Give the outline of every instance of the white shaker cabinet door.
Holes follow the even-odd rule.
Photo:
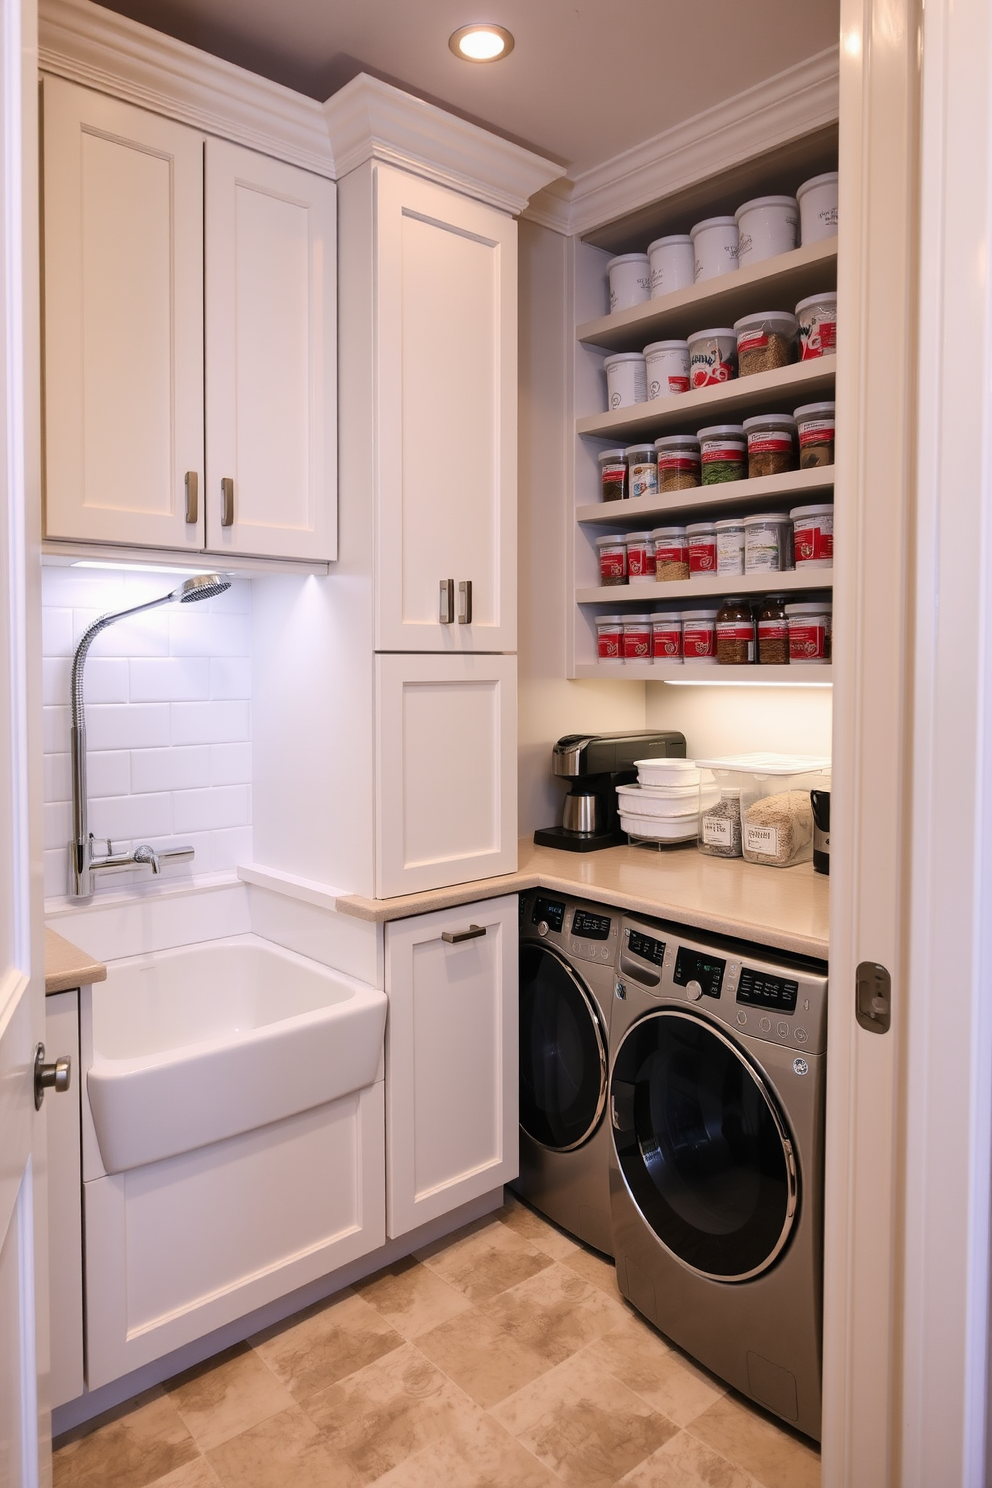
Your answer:
[[[386,1047],[387,1175],[387,1234],[394,1238],[508,1182],[518,1173],[518,899],[511,895],[390,923],[386,927],[386,988],[389,1000]]]
[[[515,563],[516,529],[516,224],[508,215],[395,168],[375,166],[376,522],[376,650],[511,651],[516,650]],[[453,600],[449,623],[441,623],[440,584],[451,580]]]
[[[516,659],[512,656],[404,654],[376,655],[376,897],[384,898],[461,883],[515,871],[517,862],[516,817]]]
[[[206,141],[205,244],[206,280],[206,544],[214,552],[312,560],[336,559],[336,188],[332,181],[225,142]]]
[[[202,501],[187,501],[187,474],[203,488],[203,189],[201,136],[192,129],[60,79],[44,79],[44,353],[46,456],[45,530],[48,537],[198,550],[203,544]]]

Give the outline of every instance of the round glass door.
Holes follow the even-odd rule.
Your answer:
[[[794,1222],[798,1199],[797,1171],[791,1142],[768,1087],[740,1049],[718,1029],[690,1013],[665,1008],[631,1026],[617,1053],[610,1085],[615,1146],[625,1181],[640,1211],[665,1247],[689,1268],[705,1276],[726,1281],[749,1279],[769,1267],[784,1247]]]
[[[570,1151],[588,1140],[599,1125],[605,1105],[607,1067],[605,1038],[592,997],[568,964],[550,947],[525,941],[520,948],[520,1128],[536,1141],[554,1151]]]

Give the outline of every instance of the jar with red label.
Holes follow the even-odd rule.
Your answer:
[[[626,499],[628,492],[628,472],[625,449],[612,449],[600,453],[598,457],[601,475],[602,498],[604,502]]]
[[[620,615],[604,615],[596,618],[598,660],[601,662],[623,664],[623,635],[624,617]]]
[[[654,545],[650,533],[646,531],[627,534],[626,541],[627,565],[628,581],[633,584],[646,583],[654,583],[656,563]]]
[[[682,614],[678,612],[655,614],[652,621],[653,641],[653,655],[656,662],[661,661],[681,664],[683,660],[682,633]]]
[[[742,597],[727,597],[716,615],[716,654],[718,663],[728,665],[741,665],[754,663],[755,657],[755,624],[749,605]]]
[[[701,454],[701,484],[705,486],[744,479],[747,473],[747,451],[746,436],[742,425],[717,425],[698,430]]]
[[[831,659],[832,625],[832,604],[826,600],[785,605],[789,629],[789,648],[790,664],[828,664]]]
[[[699,439],[691,435],[671,435],[661,437],[655,441],[658,465],[658,484],[660,493],[664,493],[700,487],[701,482]]]
[[[655,561],[655,577],[658,582],[683,581],[690,577],[689,556],[686,528],[681,526],[671,526],[656,529],[650,534],[654,545]]]
[[[759,664],[774,665],[789,664],[789,629],[783,596],[769,596],[763,601],[759,612],[757,630]]]
[[[797,338],[798,322],[796,317],[786,312],[770,311],[745,316],[735,323],[739,371],[741,377],[780,368],[795,362],[798,354]]]
[[[717,543],[715,527],[712,522],[700,522],[687,525],[686,532],[689,554],[690,578],[705,577],[715,575],[717,571]]]
[[[596,544],[600,574],[600,581],[603,586],[625,585],[627,576],[626,557],[626,540],[623,534],[596,538]]]
[[[716,624],[717,610],[714,608],[689,611],[683,611],[683,657],[686,662],[716,664]]]
[[[632,499],[655,496],[658,491],[657,455],[653,443],[627,447],[625,452],[628,466],[628,491]]]
[[[834,463],[835,420],[835,402],[819,402],[795,408],[794,413],[798,429],[800,469],[821,467]]]
[[[799,322],[800,360],[805,361],[836,353],[836,316],[837,296],[835,292],[827,292],[806,297],[796,305],[795,312]]]
[[[737,377],[737,340],[735,330],[726,327],[705,329],[688,336],[690,386],[693,390],[708,386],[721,385]]]
[[[829,503],[794,508],[789,512],[793,523],[795,564],[797,569],[830,568],[833,561],[833,505]]]
[[[797,429],[795,418],[786,414],[766,414],[744,419],[743,426],[747,439],[749,479],[785,473],[794,470],[797,465],[796,449]]]
[[[623,622],[623,656],[625,661],[651,662],[653,641],[652,630],[653,616],[650,614],[626,615]]]

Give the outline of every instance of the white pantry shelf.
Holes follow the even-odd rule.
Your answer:
[[[802,505],[832,499],[834,467],[830,465],[776,475],[699,487],[661,495],[611,502],[599,502],[577,506],[575,516],[580,524],[622,528],[651,521],[660,526],[668,519],[690,518],[695,514],[721,516],[751,507],[758,511],[770,503],[778,503],[788,498],[791,504]]]
[[[836,289],[837,261],[837,237],[817,242],[728,274],[697,283],[691,287],[581,324],[577,330],[578,341],[615,351],[640,350],[654,339],[683,337],[707,326],[729,325],[745,314],[771,309],[792,311],[798,301],[811,294]]]
[[[792,593],[821,593],[832,589],[833,577],[832,568],[810,571],[792,571],[736,575],[716,575],[683,581],[603,586],[576,589],[575,600],[580,605],[594,604],[606,607],[614,604],[652,606],[661,601],[699,601],[731,595]]]
[[[606,680],[616,679],[682,683],[703,683],[717,685],[786,685],[797,686],[826,685],[832,683],[832,666],[815,664],[730,666],[684,663],[649,662],[601,663],[578,663],[574,670],[574,678]]]

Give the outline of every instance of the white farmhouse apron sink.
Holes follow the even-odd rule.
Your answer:
[[[379,1076],[387,1002],[384,993],[253,935],[247,934],[109,963],[107,981],[92,988],[92,1060],[86,1076],[87,1095],[103,1163],[108,1173],[122,1172],[247,1132],[330,1102],[373,1084]]]

